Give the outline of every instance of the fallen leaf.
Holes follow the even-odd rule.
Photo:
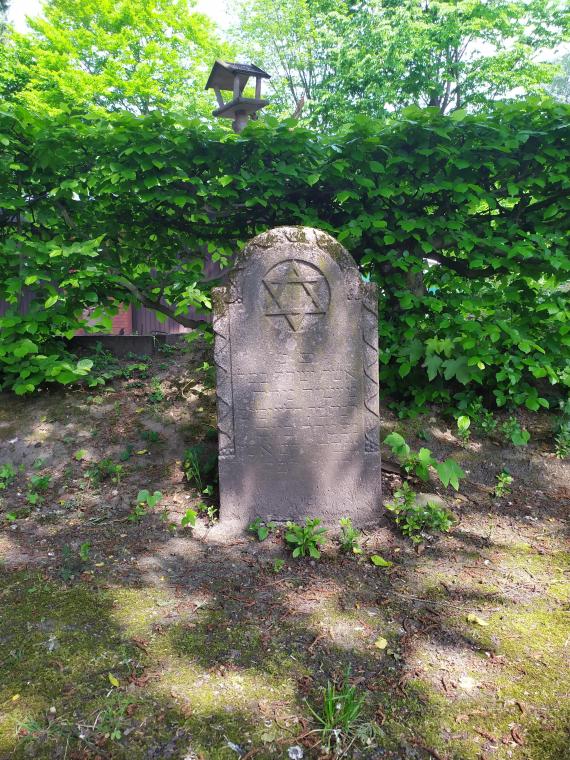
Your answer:
[[[120,685],[119,680],[111,673],[108,674],[108,679],[112,686],[116,687],[117,689]]]
[[[479,617],[473,613],[469,613],[467,616],[467,621],[478,625],[481,626],[485,627],[489,625],[489,623],[483,619]]]
[[[385,559],[379,555],[371,555],[370,560],[375,566],[382,567],[389,567],[393,565],[392,562]]]
[[[380,637],[376,639],[375,643],[375,647],[382,650],[386,648],[388,644],[388,642],[385,638],[381,637]]]

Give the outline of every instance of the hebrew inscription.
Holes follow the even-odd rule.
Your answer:
[[[376,519],[381,501],[380,480],[376,287],[363,282],[350,255],[331,237],[313,229],[284,227],[256,237],[241,254],[231,284],[214,292],[215,357],[217,376],[221,521],[244,525],[257,516],[275,520],[301,519],[305,516],[320,516],[330,523],[349,515],[359,524]]]

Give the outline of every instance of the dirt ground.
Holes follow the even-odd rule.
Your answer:
[[[215,407],[206,355],[184,349],[110,365],[116,379],[95,389],[52,390],[26,399],[0,394],[0,465],[10,463],[17,473],[0,493],[0,758],[125,759],[327,758],[310,708],[319,712],[324,685],[347,677],[365,699],[361,726],[342,757],[454,760],[562,760],[570,758],[570,555],[567,518],[570,501],[570,462],[553,457],[549,415],[528,417],[531,445],[519,449],[475,434],[464,447],[453,435],[450,422],[432,411],[406,422],[383,408],[383,435],[398,429],[413,448],[428,446],[438,458],[454,455],[467,473],[458,496],[432,482],[417,488],[444,496],[458,520],[451,531],[416,548],[398,532],[388,514],[363,535],[363,555],[342,555],[332,533],[320,561],[292,560],[278,531],[263,543],[248,535],[225,538],[205,515],[193,528],[180,526],[185,512],[200,502],[200,494],[185,479],[182,465],[185,449],[198,442],[215,451]],[[133,511],[139,489],[162,492],[162,501],[135,520]],[[497,476],[504,467],[513,475],[512,493],[500,499],[492,495]],[[96,465],[107,458],[124,469],[117,474],[100,474]],[[384,474],[385,500],[402,481],[398,474]],[[35,505],[28,499],[33,478],[47,477]],[[394,564],[376,568],[368,558],[376,552]]]

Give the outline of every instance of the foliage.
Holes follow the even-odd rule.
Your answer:
[[[28,490],[26,494],[26,501],[33,506],[38,506],[42,504],[43,500],[42,496],[48,489],[51,482],[51,474],[46,474],[44,475],[31,475],[28,480]]]
[[[530,438],[530,434],[526,429],[522,428],[520,424],[514,416],[510,416],[501,426],[501,429],[506,439],[511,441],[516,446],[523,446],[527,445]]]
[[[443,462],[439,462],[432,456],[432,452],[423,446],[418,452],[413,452],[402,436],[396,432],[391,432],[384,441],[398,458],[408,474],[413,474],[425,481],[429,480],[430,468],[434,468],[440,480],[445,487],[451,485],[455,490],[459,490],[459,482],[466,474],[453,458],[449,458]]]
[[[273,522],[265,522],[258,517],[249,524],[247,530],[256,535],[259,541],[263,541],[268,538],[270,533],[277,528],[277,524]]]
[[[181,527],[188,527],[186,526],[194,527],[195,525],[197,516],[197,512],[193,509],[189,508],[186,512],[181,520]]]
[[[25,394],[44,382],[70,383],[88,374],[91,361],[71,359],[64,342],[80,328],[104,330],[121,303],[139,302],[191,327],[197,322],[187,314],[190,307],[207,313],[212,283],[203,273],[207,256],[225,266],[245,240],[263,230],[286,223],[315,226],[335,234],[380,288],[380,379],[385,392],[418,409],[432,402],[454,406],[481,396],[487,406],[524,406],[533,411],[549,405],[536,384],[568,385],[569,310],[562,284],[570,277],[568,105],[530,99],[516,104],[497,104],[484,115],[459,111],[445,118],[434,109],[406,109],[399,118],[380,122],[358,117],[337,135],[327,136],[288,122],[255,121],[239,136],[164,111],[139,116],[124,112],[98,117],[84,113],[48,117],[6,104],[0,114],[0,267],[0,298],[9,301],[8,311],[0,320],[0,373],[4,386]],[[22,316],[24,295],[31,290],[35,299]]]
[[[360,536],[360,531],[353,527],[351,518],[341,518],[340,521],[341,531],[339,539],[341,550],[346,553],[360,554],[363,552],[359,542]]]
[[[146,516],[147,512],[155,507],[162,500],[162,493],[159,491],[155,491],[151,494],[147,489],[143,489],[138,492],[135,505],[128,516],[129,521],[139,523],[142,518]]]
[[[89,560],[91,546],[90,542],[83,542],[75,553],[69,545],[63,545],[62,552],[61,567],[59,573],[61,578],[66,582],[74,578],[74,576],[82,571]]]
[[[208,482],[213,483],[217,477],[217,453],[209,453],[204,444],[196,444],[186,449],[184,455],[182,465],[186,478],[190,483],[194,485],[199,492],[210,494],[211,487],[208,487]]]
[[[304,557],[309,556],[315,559],[319,559],[321,555],[318,547],[324,543],[324,537],[327,531],[325,527],[319,527],[322,521],[318,518],[306,518],[304,527],[291,521],[287,522],[286,526],[285,541],[291,550],[293,557]]]
[[[477,430],[487,435],[493,433],[496,429],[498,424],[492,412],[485,408],[481,397],[477,396],[473,398],[461,400],[457,405],[459,410],[464,411]]]
[[[85,475],[93,486],[97,486],[102,482],[110,480],[114,483],[119,484],[124,470],[124,466],[120,464],[116,464],[110,458],[106,458],[94,463],[85,470]]]
[[[408,536],[414,543],[420,543],[425,532],[447,532],[453,523],[452,516],[443,508],[435,502],[428,502],[424,504],[417,504],[416,495],[406,481],[394,494],[394,501],[386,504],[386,508],[395,515],[395,520],[404,535]]]
[[[16,471],[11,463],[4,463],[0,465],[0,491],[6,489],[16,477]]]
[[[482,109],[498,98],[511,97],[514,90],[523,95],[538,92],[553,79],[555,65],[536,60],[535,50],[553,49],[564,36],[567,28],[562,4],[552,0],[497,0],[487,3],[458,0],[451,3],[440,0],[420,3],[415,0],[370,0],[354,3],[325,0],[291,0],[286,4],[273,0],[242,0],[239,29],[236,36],[242,50],[274,74],[269,84],[279,112],[289,112],[304,100],[303,116],[312,121],[328,126],[349,120],[355,110],[369,116],[377,116],[412,105],[437,107],[443,114],[460,108]]]
[[[82,0],[48,0],[43,9],[43,17],[30,20],[29,34],[13,33],[7,42],[5,73],[0,75],[0,93],[35,109],[54,114],[70,109],[86,107],[109,110],[125,109],[144,114],[152,110],[176,107],[206,113],[208,102],[202,89],[208,63],[223,53],[223,46],[216,40],[213,24],[208,17],[193,10],[187,0]]]
[[[496,476],[496,484],[494,490],[494,496],[498,498],[506,496],[511,493],[510,487],[513,482],[513,477],[506,471],[504,470]]]
[[[342,686],[338,689],[336,685],[329,681],[323,691],[322,697],[323,701],[322,706],[319,712],[308,706],[313,716],[319,724],[324,748],[329,752],[334,748],[340,750],[354,736],[364,703],[364,697],[358,694],[356,687],[349,684],[350,671],[346,670]]]
[[[561,459],[568,458],[570,455],[570,421],[565,421],[565,423],[561,425],[555,436],[555,452],[557,457]]]
[[[555,431],[555,453],[558,458],[562,459],[570,456],[570,398],[565,401],[561,401],[560,404],[561,415],[557,420]]]
[[[458,435],[463,445],[467,443],[470,437],[470,429],[471,421],[468,415],[462,415],[457,418],[457,425]]]
[[[285,561],[282,559],[278,558],[274,560],[273,565],[273,569],[274,573],[278,574],[283,569],[285,565]]]

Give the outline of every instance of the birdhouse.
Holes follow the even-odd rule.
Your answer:
[[[214,116],[233,119],[233,130],[239,133],[246,125],[249,118],[257,119],[257,112],[267,105],[269,101],[261,99],[261,79],[270,78],[269,74],[253,64],[228,63],[217,59],[212,69],[205,88],[214,90],[219,107],[212,112]],[[242,97],[242,94],[250,77],[255,77],[255,98]],[[231,91],[233,95],[229,102],[225,103],[221,91]]]

